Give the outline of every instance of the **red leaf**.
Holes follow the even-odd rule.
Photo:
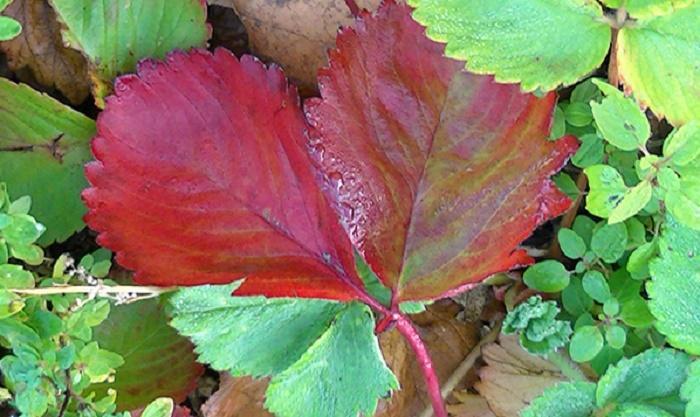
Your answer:
[[[97,242],[117,252],[117,259],[122,266],[137,271],[134,280],[141,284],[170,285],[191,285],[229,282],[247,276],[239,293],[278,296],[320,297],[343,300],[356,297],[350,284],[362,282],[355,275],[352,247],[320,189],[306,147],[303,118],[296,93],[278,68],[267,69],[251,56],[239,61],[229,52],[220,48],[213,55],[207,52],[173,53],[165,63],[142,62],[136,75],[121,77],[115,84],[116,95],[108,99],[105,111],[100,116],[93,151],[97,160],[85,169],[92,186],[83,196],[90,209],[85,221],[100,234]]]
[[[312,151],[325,176],[326,188],[352,241],[384,283],[398,293],[398,301],[438,298],[492,274],[530,263],[530,257],[516,247],[542,222],[561,213],[571,204],[549,179],[578,147],[575,137],[547,143],[556,98],[553,92],[541,99],[520,93],[518,85],[495,84],[491,78],[460,71],[464,64],[442,57],[442,46],[427,39],[421,27],[411,19],[409,7],[386,1],[374,17],[365,12],[353,29],[343,29],[337,38],[337,49],[330,52],[330,66],[318,74],[322,98],[305,106],[312,127]]]

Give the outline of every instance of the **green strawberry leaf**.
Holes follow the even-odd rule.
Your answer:
[[[660,256],[650,264],[652,280],[645,286],[650,297],[649,307],[656,320],[656,328],[668,338],[668,342],[674,347],[683,349],[692,354],[700,354],[700,317],[697,313],[697,307],[700,303],[700,243],[700,231],[691,229],[681,224],[668,214],[659,243]]]
[[[433,40],[447,43],[445,54],[450,57],[466,61],[468,71],[481,74],[495,74],[497,81],[507,83],[520,83],[524,91],[553,90],[559,86],[572,84],[590,73],[602,63],[607,53],[611,37],[611,29],[602,19],[603,13],[599,3],[583,0],[513,0],[491,1],[474,0],[456,1],[432,0],[408,0],[409,5],[415,8],[414,19],[427,27],[426,34]]]
[[[674,415],[658,407],[645,404],[629,403],[631,404],[623,404],[616,408],[610,413],[606,415],[609,417],[674,417]]]
[[[664,15],[674,12],[674,11],[693,4],[695,0],[625,0],[624,5],[628,13],[634,18],[638,19]]]
[[[689,366],[688,377],[680,389],[681,398],[687,402],[686,417],[695,417],[700,415],[700,361],[695,361]]]
[[[120,410],[131,410],[146,406],[156,398],[164,396],[170,397],[179,403],[195,388],[196,381],[202,371],[202,367],[196,363],[192,345],[188,340],[178,335],[176,331],[170,327],[160,302],[155,299],[112,307],[106,320],[93,330],[93,339],[98,342],[100,347],[122,356],[125,362],[116,372],[114,381],[91,387],[91,392],[96,392],[98,398],[106,394],[110,388],[118,392],[117,405]]]
[[[93,91],[98,105],[102,107],[104,97],[110,93],[112,82],[117,75],[134,71],[138,61],[144,58],[164,59],[166,54],[174,49],[186,50],[193,47],[204,47],[210,35],[210,29],[206,22],[206,9],[202,0],[115,0],[104,2],[95,2],[91,0],[50,0],[59,18],[65,25],[63,36],[65,43],[69,46],[82,52],[90,61],[93,81]]]
[[[367,307],[357,303],[343,304],[327,300],[253,297],[234,297],[230,294],[240,286],[240,281],[229,285],[189,287],[179,290],[170,300],[173,317],[171,324],[181,333],[194,341],[200,361],[210,364],[214,369],[228,371],[234,375],[273,376],[266,397],[266,407],[279,416],[320,415],[332,417],[345,417],[359,414],[372,415],[378,399],[398,387],[398,382],[384,362],[373,329],[374,323]]]
[[[596,384],[588,382],[567,382],[560,383],[544,391],[544,393],[531,402],[531,404],[519,413],[521,417],[589,417],[595,409],[595,394]]]
[[[599,381],[596,393],[596,403],[600,408],[613,403],[646,402],[670,396],[677,393],[686,378],[687,369],[691,362],[690,357],[684,353],[670,349],[650,349],[629,359],[623,359],[607,371]]]
[[[46,95],[41,94],[25,85],[15,84],[5,79],[0,79],[0,101],[3,105],[0,109],[0,180],[7,183],[11,198],[29,195],[32,200],[31,215],[48,229],[37,242],[44,245],[63,240],[84,227],[82,219],[85,209],[79,194],[87,185],[83,172],[83,164],[91,159],[89,142],[95,131],[94,122]]]
[[[669,14],[639,19],[632,25],[626,26],[619,31],[617,42],[617,63],[620,76],[627,89],[633,91],[636,98],[642,103],[649,106],[658,116],[667,118],[673,125],[678,126],[700,117],[700,96],[696,88],[687,87],[700,85],[700,68],[697,64],[700,60],[700,32],[697,27],[700,16],[700,2],[694,2],[691,6],[680,8]]]
[[[700,122],[696,121],[691,121],[674,131],[665,141],[663,147],[663,153],[665,157],[669,157],[672,164],[677,167],[682,167],[696,161],[700,158]]]

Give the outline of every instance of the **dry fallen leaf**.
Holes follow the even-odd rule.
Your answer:
[[[63,45],[60,30],[60,26],[56,19],[55,13],[46,0],[16,0],[2,13],[19,21],[24,29],[18,37],[12,40],[0,43],[0,49],[7,55],[9,68],[17,73],[20,79],[25,82],[31,82],[33,78],[38,83],[48,87],[55,87],[73,104],[81,104],[89,93],[89,80],[87,76],[86,62],[83,56],[77,51],[67,48]]]
[[[455,302],[444,300],[428,307],[426,312],[413,317],[429,350],[441,382],[445,382],[453,372],[479,341],[478,323],[466,323],[456,318],[462,310]],[[376,417],[395,417],[418,416],[430,403],[422,381],[422,375],[411,349],[395,329],[381,335],[380,342],[386,361],[400,381],[401,390],[397,392],[387,401],[380,403]]]
[[[268,379],[255,379],[248,377],[234,378],[225,373],[222,373],[220,385],[218,391],[211,396],[202,407],[203,417],[236,417],[240,416],[251,417],[274,417],[263,408],[264,394],[268,384]]]
[[[487,345],[483,349],[483,358],[487,365],[480,370],[479,375],[481,380],[475,384],[476,390],[485,398],[494,414],[498,417],[517,417],[520,410],[529,404],[531,400],[541,394],[546,388],[566,379],[553,364],[541,358],[528,354],[518,344],[517,337],[511,336],[501,336],[499,342]],[[463,416],[471,416],[467,414]]]
[[[248,34],[250,48],[254,54],[277,63],[283,67],[287,76],[291,77],[306,94],[316,90],[316,71],[327,63],[327,49],[334,46],[337,31],[340,26],[349,26],[353,19],[348,7],[343,0],[209,0],[209,3],[234,8],[245,26]],[[375,10],[381,0],[357,0],[358,5],[369,10]]]
[[[484,397],[464,391],[455,391],[452,396],[459,402],[456,404],[447,406],[449,413],[455,417],[497,417],[491,410],[488,403]]]

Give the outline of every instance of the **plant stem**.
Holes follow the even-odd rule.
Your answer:
[[[404,337],[411,347],[421,368],[432,405],[435,417],[448,417],[445,405],[441,394],[441,390],[439,381],[430,356],[416,328],[409,318],[401,314],[395,313],[396,325],[398,330]]]
[[[553,352],[547,355],[547,360],[554,364],[561,370],[562,374],[573,381],[588,381],[585,375],[578,366],[565,356],[558,352]]]

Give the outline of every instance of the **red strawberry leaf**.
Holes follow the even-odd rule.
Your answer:
[[[577,140],[570,136],[554,142],[547,142],[556,98],[553,93],[541,98],[520,93],[518,86],[497,84],[491,78],[462,72],[462,63],[442,57],[443,46],[426,39],[423,28],[411,19],[408,6],[384,2],[374,17],[365,12],[352,29],[343,29],[337,38],[337,49],[330,52],[330,65],[318,74],[322,98],[308,103],[305,108],[312,128],[312,153],[325,176],[326,189],[350,238],[379,278],[394,291],[398,301],[438,298],[499,272],[532,262],[524,251],[515,249],[540,223],[563,212],[571,203],[549,179],[577,148]]]
[[[106,109],[98,118],[98,133],[92,144],[97,161],[87,165],[87,176],[92,185],[83,195],[90,210],[85,221],[100,234],[97,242],[117,252],[117,260],[122,266],[137,271],[134,278],[139,284],[172,285],[194,285],[208,283],[225,283],[248,277],[238,293],[283,296],[316,297],[344,300],[356,298],[351,286],[362,284],[354,271],[353,249],[320,188],[306,146],[303,118],[296,93],[278,68],[267,68],[250,55],[239,60],[221,48],[213,54],[203,51],[172,53],[164,63],[145,61],[139,65],[138,74],[119,78],[115,85],[116,95],[108,98]]]

